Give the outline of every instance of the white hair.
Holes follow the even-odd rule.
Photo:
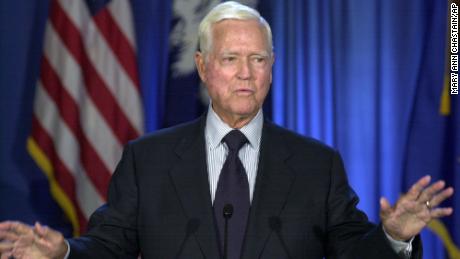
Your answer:
[[[257,10],[242,4],[232,1],[227,1],[216,6],[204,17],[199,26],[199,47],[201,52],[206,56],[211,49],[212,45],[212,25],[217,23],[223,20],[229,19],[240,20],[258,20],[265,30],[267,39],[268,52],[271,54],[273,50],[272,35],[271,29],[269,25],[266,21],[260,14]]]

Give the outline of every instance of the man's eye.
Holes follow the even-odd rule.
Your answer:
[[[234,57],[224,57],[223,60],[225,62],[231,62],[236,60],[236,58]]]
[[[257,56],[255,57],[253,57],[253,61],[256,63],[262,63],[266,60],[265,57]]]

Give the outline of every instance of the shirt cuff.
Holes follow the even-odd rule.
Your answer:
[[[390,244],[393,249],[398,255],[402,256],[407,259],[409,259],[411,257],[412,251],[412,242],[414,239],[414,237],[407,241],[408,242],[396,240],[391,237],[382,226],[384,232],[386,236],[386,237],[390,243]]]
[[[68,241],[66,240],[64,240],[67,246],[67,251],[65,257],[62,259],[68,259],[68,258],[70,254],[70,246]]]

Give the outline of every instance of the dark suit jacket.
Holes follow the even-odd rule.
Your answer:
[[[114,174],[110,185],[107,204],[96,211],[91,218],[89,232],[81,238],[69,240],[71,248],[70,258],[137,258],[139,251],[144,259],[190,258],[194,259],[205,258],[215,259],[220,257],[209,187],[206,162],[205,140],[204,136],[205,116],[196,121],[158,132],[135,141],[126,146],[121,160]],[[385,237],[381,227],[369,223],[365,214],[357,209],[358,198],[348,184],[340,156],[337,152],[317,141],[296,134],[265,121],[263,128],[260,156],[256,184],[248,221],[242,259],[263,258],[373,258],[398,258]],[[420,241],[415,241],[414,257],[421,257]]]

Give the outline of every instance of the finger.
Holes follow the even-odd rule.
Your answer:
[[[429,201],[431,202],[431,200],[436,193],[437,193],[445,187],[445,182],[441,180],[432,184],[423,190],[417,200],[418,201],[422,203],[426,203],[424,202]]]
[[[43,252],[44,253],[57,253],[55,252],[60,250],[59,249],[56,244],[54,244],[44,239],[39,239],[37,240],[36,240],[34,245],[38,250]]]
[[[453,195],[454,191],[455,190],[451,187],[449,187],[433,196],[430,202],[432,206],[432,207],[436,207],[440,204],[445,200]]]
[[[7,253],[5,252],[10,252],[13,248],[14,247],[14,243],[8,242],[0,242],[0,254]]]
[[[35,235],[22,235],[24,236],[20,236],[20,238],[15,243],[15,247],[28,247],[33,245],[36,239],[37,239]]]
[[[16,233],[7,231],[0,230],[0,240],[3,241],[7,240],[8,241],[13,242],[17,240],[18,239],[18,235]]]
[[[0,222],[0,230],[7,230],[9,229],[12,222],[13,221],[2,221],[4,222]]]
[[[17,224],[21,224],[20,222],[14,221],[5,221],[0,223],[0,231],[12,232],[15,231],[15,228]]]
[[[411,200],[416,200],[420,195],[420,194],[424,189],[430,182],[431,180],[431,176],[427,175],[418,180],[409,190],[407,194],[405,196]]]
[[[37,223],[36,221],[34,231],[37,235],[39,238],[38,237],[35,241],[40,250],[49,249],[51,248],[51,241],[53,232],[52,231],[49,227],[41,225],[38,221]]]
[[[0,259],[7,259],[11,258],[12,254],[11,252],[8,252],[4,253],[0,253],[1,256]]]
[[[453,212],[453,208],[449,207],[447,208],[438,208],[431,210],[430,214],[432,218],[439,218],[451,215]]]
[[[47,226],[43,226],[39,223],[37,222],[35,225],[34,231],[36,234],[38,238],[37,237],[36,241],[41,247],[48,248],[50,247],[52,239],[53,239],[53,234],[52,230],[48,227]]]
[[[42,246],[46,246],[49,244],[49,240],[50,230],[48,227],[42,225],[38,222],[35,223],[34,231],[36,234],[38,238],[36,240],[37,243]]]
[[[50,228],[51,227],[41,225],[40,223],[36,223],[34,230],[35,231],[37,236],[51,243],[52,242],[57,242],[62,239],[63,240],[64,239],[61,233]]]
[[[19,235],[23,235],[32,233],[32,228],[28,225],[25,224],[18,221],[14,222],[11,222],[9,229],[9,231],[13,231],[17,234]]]
[[[12,257],[13,255],[15,259],[18,258],[28,258],[23,256],[24,254],[24,253],[23,249],[17,249],[15,248],[12,252]]]
[[[392,211],[392,208],[389,202],[385,197],[381,197],[380,200],[380,215],[382,218],[386,218]]]
[[[41,225],[39,222],[36,222],[35,224],[34,231],[39,237],[46,238],[50,235],[52,234],[49,227]]]

